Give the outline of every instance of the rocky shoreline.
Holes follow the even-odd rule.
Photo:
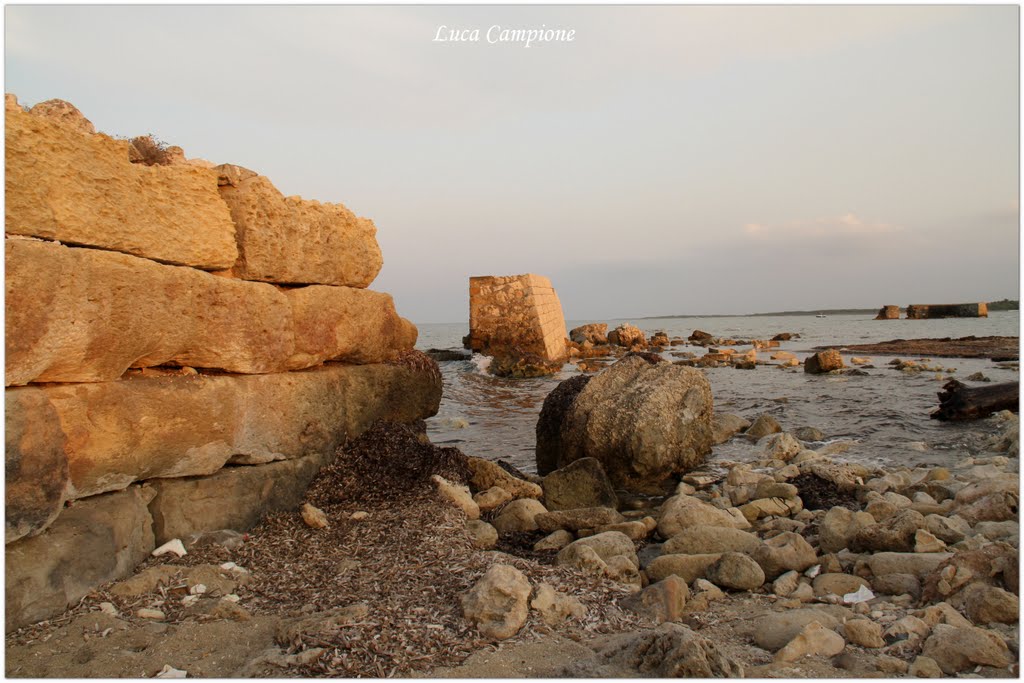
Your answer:
[[[1016,337],[987,336],[983,337],[968,336],[960,338],[937,338],[899,339],[883,342],[867,344],[846,344],[834,346],[848,352],[884,355],[895,355],[976,358],[988,358],[994,361],[1016,361],[1019,357],[1020,338]],[[819,350],[828,347],[818,347]]]
[[[715,437],[755,440],[761,460],[687,472],[667,496],[623,499],[626,506],[546,508],[559,495],[600,496],[600,467],[563,468],[545,477],[515,476],[500,466],[428,444],[420,430],[381,423],[350,444],[312,482],[305,501],[325,514],[326,528],[311,527],[300,511],[275,514],[246,535],[224,531],[187,539],[188,555],[152,557],[131,579],[102,586],[62,616],[7,635],[7,675],[152,677],[168,666],[193,676],[326,676],[845,677],[969,675],[1016,676],[1018,655],[1017,417],[1007,413],[989,419],[1001,426],[988,454],[952,468],[891,468],[887,472],[841,462],[835,446],[812,450],[769,418],[750,424],[718,416]]]

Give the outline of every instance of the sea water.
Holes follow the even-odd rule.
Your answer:
[[[979,371],[994,382],[1019,381],[1019,372],[985,359],[931,358],[931,364],[944,367],[940,378],[934,373],[907,374],[893,369],[886,364],[896,356],[844,353],[847,364],[853,355],[872,358],[867,376],[808,375],[800,368],[786,370],[760,365],[752,371],[726,367],[702,369],[711,384],[716,412],[733,413],[752,420],[764,412],[774,416],[787,431],[806,425],[821,430],[825,442],[848,441],[853,445],[840,457],[871,465],[952,464],[975,453],[994,427],[989,420],[949,423],[930,419],[928,414],[938,406],[937,394],[949,377],[960,379]],[[429,436],[436,443],[456,446],[469,455],[506,460],[526,471],[535,472],[535,426],[545,397],[560,382],[580,373],[571,362],[553,377],[519,380],[496,378],[486,373],[487,358],[474,354],[471,360],[440,362],[445,389],[438,415],[427,420]],[[814,352],[814,347],[870,343],[898,339],[976,336],[1018,336],[1020,318],[1017,311],[991,312],[988,318],[874,321],[869,314],[831,315],[823,319],[812,316],[759,316],[567,321],[567,329],[591,322],[607,322],[609,329],[628,321],[649,335],[661,329],[671,337],[687,338],[696,328],[721,338],[768,339],[784,331],[801,335],[776,349],[758,351],[760,361],[777,350],[791,351],[801,360]],[[458,349],[469,328],[467,323],[421,324],[417,349]],[[711,459],[747,460],[756,458],[756,447],[739,438],[714,448]],[[704,349],[686,346],[664,348],[663,355],[672,361],[671,352],[693,351],[702,356]],[[909,355],[902,360],[920,360]]]

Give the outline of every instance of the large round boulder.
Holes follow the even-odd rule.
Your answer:
[[[666,479],[690,470],[702,463],[712,447],[712,397],[709,382],[699,370],[650,360],[630,354],[585,383],[578,382],[562,391],[562,383],[545,402],[538,424],[537,463],[542,474],[588,456],[597,459],[615,487],[641,493],[661,493]]]

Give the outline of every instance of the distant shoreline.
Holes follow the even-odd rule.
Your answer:
[[[878,313],[878,308],[870,309],[828,309],[801,311],[788,311],[740,314],[712,314],[690,315],[669,315],[638,317],[637,320],[648,320],[682,318],[707,318],[730,317],[756,317],[779,316],[813,316],[821,314],[830,315],[855,314],[869,314],[874,315]]]
[[[783,311],[759,313],[737,314],[670,315],[636,317],[635,320],[649,320],[683,318],[749,317],[786,316],[844,315],[867,314],[876,315],[880,307],[875,308],[833,309],[818,309],[794,311]],[[996,311],[1019,310],[1019,301],[1005,299],[1000,301],[988,302],[988,308],[989,312]],[[906,309],[902,306],[901,313]]]

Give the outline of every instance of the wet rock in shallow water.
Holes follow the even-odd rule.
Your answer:
[[[751,426],[751,422],[737,415],[722,413],[717,413],[713,416],[712,423],[712,440],[715,445],[723,444],[737,434],[742,432]]]
[[[608,344],[608,339],[607,337],[608,327],[607,323],[593,323],[573,328],[569,333],[569,338],[574,342],[581,344],[587,342],[594,344]]]
[[[783,532],[766,541],[753,552],[752,557],[762,568],[767,578],[772,579],[789,570],[803,571],[816,563],[817,556],[814,550],[802,536],[789,532]]]
[[[828,349],[816,353],[806,359],[804,363],[804,367],[805,373],[812,374],[822,374],[841,369],[845,367],[840,352],[834,349]]]
[[[547,512],[543,505],[539,501],[529,498],[525,498],[512,501],[506,505],[496,517],[492,520],[492,524],[502,535],[511,533],[535,531],[539,528],[536,520],[538,516]]]
[[[932,658],[947,675],[952,675],[978,665],[984,665],[1002,668],[1009,666],[1012,662],[1012,658],[1004,641],[996,633],[975,627],[956,627],[943,624],[935,625],[930,637],[924,643],[922,655]]]
[[[535,598],[531,601],[531,607],[539,612],[543,621],[550,626],[556,626],[571,618],[582,618],[586,613],[586,608],[577,598],[558,591],[548,584],[542,583],[537,589]]]
[[[640,356],[630,354],[596,376],[583,388],[567,410],[560,434],[561,451],[555,464],[561,466],[584,457],[594,457],[600,461],[609,478],[616,487],[635,492],[662,493],[665,481],[674,475],[685,472],[699,465],[710,451],[712,403],[710,385],[702,373],[696,370],[664,363],[652,363]]]
[[[524,574],[513,567],[506,565],[493,565],[462,599],[462,607],[465,618],[475,625],[484,636],[497,639],[506,639],[516,634],[526,622],[528,615],[528,601],[531,591],[529,582]]]
[[[615,509],[608,507],[588,507],[583,508],[546,512],[540,515],[536,519],[537,528],[545,532],[550,532],[560,529],[564,529],[575,532],[584,529],[593,529],[604,525],[625,522],[625,517]]]
[[[613,487],[600,462],[594,458],[581,458],[560,469],[554,471],[544,477],[542,485],[546,507],[552,511],[596,507],[617,508],[618,500]]]
[[[650,585],[637,594],[624,599],[621,603],[623,607],[649,616],[659,623],[677,621],[681,618],[690,594],[686,581],[675,575],[670,575],[664,579]]]
[[[608,332],[607,340],[609,344],[630,348],[637,346],[646,348],[647,344],[646,338],[643,332],[638,328],[627,323],[618,326],[609,333]]]
[[[662,553],[667,554],[703,554],[733,552],[750,554],[761,544],[761,540],[754,534],[739,529],[722,527],[693,526],[685,529],[664,543]]]
[[[574,402],[579,394],[592,378],[588,376],[578,375],[560,383],[548,394],[543,403],[536,427],[536,460],[538,473],[545,476],[566,463],[561,462],[562,446],[562,433],[563,425]]]
[[[446,349],[432,349],[425,350],[425,354],[437,362],[460,361],[471,360],[473,353],[460,350]]]
[[[563,360],[550,360],[540,355],[515,349],[511,349],[507,351],[495,354],[487,368],[489,373],[498,377],[517,379],[525,379],[549,376],[558,373],[564,365]]]
[[[769,435],[758,441],[758,445],[762,448],[762,457],[787,462],[803,450],[803,445],[791,435],[784,432]]]
[[[824,434],[819,430],[813,427],[807,426],[796,428],[792,433],[795,437],[803,442],[820,441],[824,440]]]
[[[705,577],[717,586],[728,589],[743,591],[752,591],[763,585],[765,578],[764,572],[758,564],[748,556],[742,553],[728,552],[723,554],[720,558],[705,571]]]
[[[763,414],[758,416],[745,432],[744,435],[749,439],[756,442],[762,438],[771,434],[782,432],[782,427],[775,418],[768,414]]]

